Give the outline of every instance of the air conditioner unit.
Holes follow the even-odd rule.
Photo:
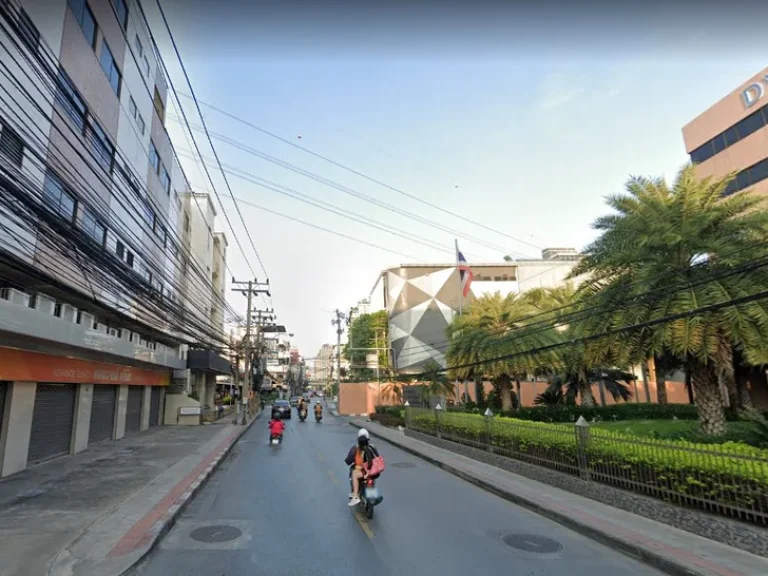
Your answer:
[[[10,302],[24,306],[29,306],[30,294],[25,293],[21,291],[11,288],[7,289],[7,298]]]
[[[80,325],[89,329],[93,329],[94,317],[92,314],[81,311],[80,314]]]
[[[62,320],[72,323],[76,323],[77,319],[77,309],[73,306],[69,304],[62,304],[61,308],[61,312],[60,316]]]
[[[42,294],[36,294],[36,304],[35,308],[39,311],[45,314],[53,315],[56,305],[56,301],[52,298],[49,297]]]

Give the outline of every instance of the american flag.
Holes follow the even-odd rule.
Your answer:
[[[466,298],[470,290],[470,287],[474,277],[474,275],[465,258],[456,245],[457,257],[457,266],[459,270],[461,287],[462,287],[463,295]]]

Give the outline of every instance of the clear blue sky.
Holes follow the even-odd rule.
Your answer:
[[[311,21],[299,28],[267,22],[223,28],[226,17],[214,23],[172,4],[168,13],[198,97],[278,135],[400,189],[537,246],[584,246],[595,236],[589,224],[605,211],[604,196],[620,191],[629,174],[672,177],[686,159],[680,128],[766,64],[757,58],[730,53],[717,55],[687,46],[666,46],[662,40],[611,51],[611,37],[585,51],[558,42],[545,53],[533,43],[491,43],[476,51],[471,43],[453,46],[446,34],[429,40],[438,45],[426,50],[412,33],[406,43],[341,42],[327,30],[316,39]],[[323,342],[335,339],[330,322],[333,308],[346,309],[368,294],[381,269],[414,259],[358,244],[242,204],[241,209],[272,281],[274,307],[306,356],[313,356]],[[214,140],[222,162],[315,198],[428,238],[444,247],[444,253],[339,217],[229,175],[236,197],[426,261],[451,261],[454,235],[422,225]],[[456,230],[462,250],[471,260],[498,261],[505,253],[538,256],[536,249],[440,213],[204,108],[209,129],[340,184]],[[217,226],[230,236],[229,266],[243,280],[250,273],[221,216]],[[173,133],[188,175],[197,189],[208,188],[194,164],[182,157],[189,146],[177,128]],[[259,280],[264,278],[230,201],[223,200]],[[182,78],[164,45],[164,55],[178,90],[184,92]],[[506,250],[492,249],[460,236],[474,236]],[[689,38],[707,38],[705,28],[695,28]],[[198,123],[191,100],[183,100],[189,115]],[[220,195],[229,195],[219,175],[215,179]],[[233,305],[244,310],[242,298],[232,294]]]

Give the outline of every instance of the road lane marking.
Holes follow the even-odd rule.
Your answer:
[[[360,525],[366,535],[369,539],[373,539],[374,534],[367,522],[358,511],[354,511],[354,516]]]

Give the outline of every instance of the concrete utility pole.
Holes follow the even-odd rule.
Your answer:
[[[242,396],[241,400],[242,408],[242,425],[247,425],[248,403],[248,399],[251,386],[251,378],[252,374],[251,365],[251,353],[252,349],[251,342],[252,300],[254,294],[264,293],[271,297],[269,286],[269,279],[264,283],[259,283],[257,279],[247,281],[247,283],[238,281],[237,282],[233,276],[232,281],[233,286],[243,285],[248,287],[233,287],[231,291],[244,293],[247,297],[246,332],[243,343],[244,349],[245,373],[242,385]]]
[[[336,376],[337,390],[337,395],[340,387],[340,374],[341,350],[340,348],[341,336],[343,332],[342,326],[342,322],[346,320],[346,315],[337,308],[335,311],[336,318],[331,321],[332,324],[337,326],[336,334],[337,332],[337,372]]]

